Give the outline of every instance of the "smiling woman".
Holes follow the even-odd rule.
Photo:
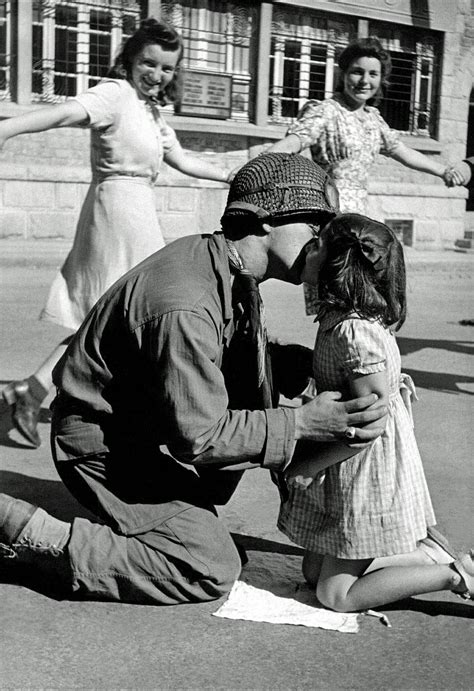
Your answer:
[[[0,147],[9,137],[28,132],[37,132],[60,127],[84,126],[91,129],[91,151],[92,181],[81,210],[72,249],[53,283],[41,317],[75,331],[98,299],[117,279],[142,260],[163,247],[164,242],[156,212],[154,185],[163,162],[191,176],[226,182],[229,172],[204,161],[188,156],[181,148],[174,132],[163,119],[159,106],[175,101],[179,93],[179,69],[183,51],[182,39],[172,27],[148,18],[124,44],[107,79],[82,94],[59,105],[0,122]],[[24,437],[36,447],[41,443],[36,427],[40,405],[52,384],[52,369],[64,352],[67,344],[63,341],[29,379],[9,384],[3,391],[3,397],[12,408],[12,421]]]
[[[132,64],[130,81],[135,88],[139,97],[144,100],[158,98],[160,90],[164,89],[171,81],[175,75],[180,56],[179,51],[174,51],[164,50],[160,45],[148,45],[134,58]]]
[[[363,113],[363,106],[371,100],[375,98],[380,88],[382,75],[382,68],[381,63],[377,58],[371,57],[361,57],[350,63],[350,67],[344,74],[344,84],[343,97],[349,107],[351,106],[357,111]]]
[[[313,159],[323,167],[333,179],[338,189],[341,212],[367,213],[368,199],[368,181],[371,168],[378,154],[391,157],[408,167],[440,177],[448,184],[450,168],[401,143],[399,133],[388,126],[376,107],[382,96],[391,71],[390,57],[376,38],[368,38],[355,41],[347,46],[339,56],[340,80],[333,97],[321,102],[309,100],[302,108],[295,123],[289,128],[287,136],[272,146],[269,151],[299,152],[309,147]],[[314,314],[316,302],[313,291],[306,289],[306,306],[308,314]]]
[[[272,146],[269,151],[298,152],[310,147],[312,157],[333,177],[339,192],[341,211],[366,213],[368,196],[367,188],[370,169],[378,153],[389,156],[408,166],[446,179],[448,169],[443,165],[406,146],[402,143],[398,132],[389,128],[376,107],[382,96],[390,74],[391,66],[390,57],[376,38],[356,40],[346,47],[339,56],[340,80],[333,97],[322,102],[308,101],[299,113],[297,121],[289,128],[287,136]]]

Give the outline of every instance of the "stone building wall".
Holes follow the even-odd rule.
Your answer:
[[[67,128],[43,133],[24,135],[8,141],[0,156],[0,238],[44,239],[48,238],[72,240],[81,206],[87,192],[91,175],[89,164],[89,131],[80,129]],[[156,206],[166,239],[171,240],[183,234],[218,229],[221,212],[225,202],[228,186],[220,183],[198,180],[181,174],[164,165],[155,189]],[[214,161],[220,166],[227,165],[223,151],[215,152],[199,151],[200,135],[182,135],[183,146],[191,146],[190,153]],[[247,144],[238,137],[237,145],[240,150]],[[227,139],[221,147],[229,144]]]
[[[45,133],[24,135],[8,141],[0,154],[0,238],[44,239],[49,238],[72,240],[81,205],[87,191],[90,178],[89,157],[89,131],[80,129],[66,128]],[[376,218],[412,222],[411,242],[415,247],[434,248],[453,245],[456,239],[462,237],[466,220],[465,207],[466,190],[462,189],[447,190],[442,181],[429,175],[410,170],[395,161],[379,156],[372,170],[370,186],[369,213]],[[457,10],[451,29],[445,35],[440,105],[439,141],[407,136],[406,143],[446,163],[457,161],[465,156],[469,96],[474,80],[474,24],[470,0],[450,0]],[[219,221],[227,194],[228,185],[186,177],[164,165],[156,186],[156,206],[165,237],[168,241],[188,233],[213,231],[219,228]],[[256,131],[255,126],[233,123],[194,125],[193,119],[170,115],[168,120],[176,130],[183,148],[193,155],[205,157],[218,165],[230,168],[242,163],[256,155],[284,133],[284,129],[275,127]],[[15,104],[0,104],[0,117],[15,113]]]
[[[464,188],[447,189],[442,181],[429,175],[411,170],[389,159],[379,156],[371,177],[369,205],[370,214],[379,219],[407,219],[413,222],[413,246],[421,248],[436,248],[453,245],[456,240],[462,237],[465,229],[470,222],[465,212],[467,193]],[[432,155],[442,162],[453,163],[465,157],[469,102],[469,98],[474,82],[474,0],[448,0],[453,6],[454,20],[450,29],[445,33],[440,105],[439,147],[425,150],[426,143],[420,140],[421,150],[427,155]],[[405,139],[408,145],[417,148],[417,140],[413,137]]]

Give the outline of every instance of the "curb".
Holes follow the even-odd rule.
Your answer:
[[[56,240],[0,240],[0,267],[29,267],[33,268],[40,267],[60,267],[68,253],[72,245],[72,241]]]
[[[60,267],[72,246],[72,241],[58,240],[18,240],[0,239],[0,267],[28,267],[35,268]],[[405,254],[407,267],[442,265],[470,267],[474,264],[474,250],[468,249],[461,249],[453,246],[452,248],[425,250],[420,250],[405,246]]]

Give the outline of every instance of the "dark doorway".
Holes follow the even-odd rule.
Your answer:
[[[470,94],[469,106],[467,139],[466,148],[466,156],[474,156],[474,87],[473,87]],[[469,191],[469,196],[466,203],[466,211],[470,212],[474,212],[474,189],[472,186]]]

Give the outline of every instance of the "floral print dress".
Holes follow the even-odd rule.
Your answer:
[[[297,122],[290,126],[288,133],[297,135],[301,143],[301,150],[310,148],[313,160],[323,167],[333,179],[339,192],[340,211],[367,214],[368,180],[371,166],[379,153],[390,157],[399,143],[399,133],[391,129],[375,107],[367,106],[357,111],[350,110],[337,95],[335,97],[321,102],[315,101],[308,101],[300,112]],[[317,297],[315,289],[305,284],[306,314],[315,314]]]

